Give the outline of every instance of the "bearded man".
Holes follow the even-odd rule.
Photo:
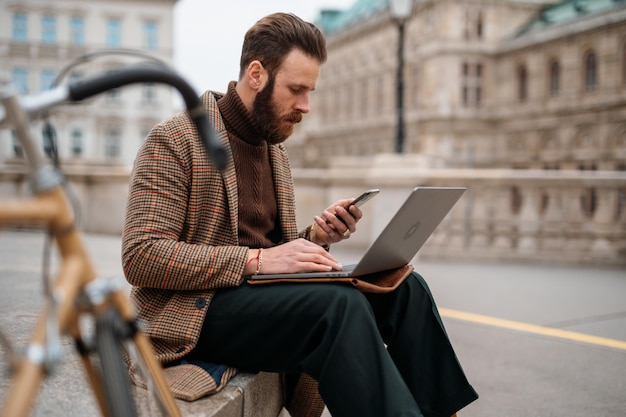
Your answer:
[[[136,159],[131,180],[122,245],[123,267],[142,321],[148,324],[147,331],[159,360],[164,364],[174,395],[189,401],[220,390],[237,369],[284,373],[287,408],[293,417],[320,416],[326,403],[333,417],[429,416],[447,417],[477,398],[457,361],[425,281],[415,272],[390,294],[366,294],[345,285],[311,283],[252,286],[245,281],[247,276],[262,273],[341,270],[341,266],[327,248],[353,234],[363,213],[356,207],[344,208],[352,199],[338,200],[313,219],[312,226],[297,232],[293,182],[284,143],[309,109],[309,95],[315,88],[321,65],[326,61],[325,39],[317,27],[291,14],[275,13],[260,20],[246,33],[242,50],[239,79],[230,83],[225,94],[206,92],[202,97],[203,104],[230,157],[226,170],[222,173],[207,158],[199,137],[186,112],[152,128]]]

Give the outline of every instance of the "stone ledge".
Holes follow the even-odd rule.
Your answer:
[[[183,417],[289,417],[289,415],[283,408],[282,388],[279,374],[262,372],[258,373],[239,372],[220,393],[191,402],[176,400]],[[146,390],[136,388],[135,392],[140,415],[146,417],[159,414],[154,410],[155,405],[149,403]]]

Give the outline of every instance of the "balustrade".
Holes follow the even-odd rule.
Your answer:
[[[381,194],[363,206],[365,217],[359,225],[359,232],[340,244],[360,249],[366,247],[387,223],[414,186],[465,186],[468,190],[421,250],[419,256],[424,258],[519,261],[615,265],[626,266],[626,171],[580,171],[484,169],[466,170],[427,168],[420,157],[407,155],[379,155],[366,158],[342,158],[328,169],[294,169],[298,220],[302,229],[324,208],[337,199],[359,195],[364,189],[381,188]],[[122,229],[129,175],[128,171],[118,167],[76,166],[65,168],[66,177],[81,203],[82,226],[85,232],[119,234]],[[6,163],[0,167],[0,199],[25,195],[28,191],[20,163]]]

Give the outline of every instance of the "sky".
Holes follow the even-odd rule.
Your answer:
[[[208,89],[225,92],[229,81],[237,79],[241,47],[245,33],[257,20],[264,16],[278,11],[294,13],[303,19],[312,22],[316,20],[321,9],[328,8],[348,9],[357,0],[182,0],[178,0],[174,10],[174,67],[200,94]]]

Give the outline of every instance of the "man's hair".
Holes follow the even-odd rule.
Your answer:
[[[293,49],[297,49],[309,56],[318,60],[321,65],[327,60],[326,44],[325,39],[318,27],[311,23],[307,22],[292,14],[284,13],[274,13],[261,19],[248,30],[244,38],[240,63],[240,80],[251,61],[259,60],[267,71],[272,74],[280,67],[284,59]]]

